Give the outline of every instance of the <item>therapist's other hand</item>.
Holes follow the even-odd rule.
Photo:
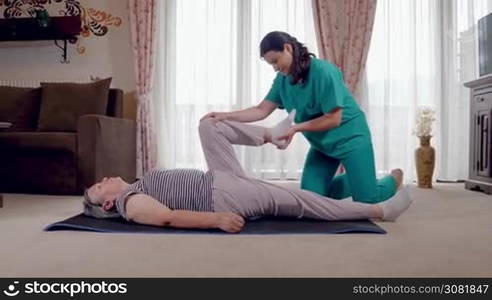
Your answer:
[[[291,142],[294,136],[299,130],[297,126],[295,125],[293,126],[291,126],[285,135],[280,136],[275,139],[280,140],[285,140],[284,144],[281,146],[277,146],[277,148],[282,150],[287,148]]]
[[[210,112],[201,118],[200,121],[207,119],[211,119],[216,122],[220,121],[227,120],[229,114],[225,112]]]

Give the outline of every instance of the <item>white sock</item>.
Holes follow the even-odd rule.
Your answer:
[[[409,187],[406,185],[399,190],[397,192],[393,197],[379,204],[382,208],[383,212],[383,220],[388,221],[395,221],[410,205],[412,201],[409,191]]]
[[[283,146],[285,142],[285,140],[278,140],[277,138],[281,136],[286,134],[288,130],[292,125],[295,117],[296,111],[294,108],[287,117],[269,130],[272,138],[272,143],[279,147]]]

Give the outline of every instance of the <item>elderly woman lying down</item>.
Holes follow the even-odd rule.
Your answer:
[[[277,185],[247,177],[235,156],[232,144],[259,146],[272,141],[272,137],[268,128],[230,121],[217,121],[206,119],[200,122],[199,130],[202,146],[209,169],[207,172],[191,169],[153,170],[131,185],[118,177],[106,178],[87,189],[84,196],[84,214],[99,218],[104,218],[121,216],[127,220],[142,224],[183,228],[218,228],[226,232],[235,233],[241,231],[244,225],[244,218],[251,218],[268,215],[273,216],[289,216],[299,218],[311,218],[325,220],[381,219],[387,221],[395,221],[409,206],[411,202],[407,187],[401,188],[391,199],[375,204],[371,204],[328,198],[309,191]]]

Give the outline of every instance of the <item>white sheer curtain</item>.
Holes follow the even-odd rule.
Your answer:
[[[161,1],[160,14],[161,18],[156,89],[158,129],[160,133],[159,154],[159,166],[166,168],[197,168],[205,170],[206,165],[202,152],[198,135],[199,118],[209,111],[228,111],[246,108],[259,103],[265,96],[275,75],[274,70],[259,57],[259,44],[262,37],[270,31],[277,30],[289,32],[307,45],[311,52],[317,53],[316,42],[310,0],[272,0],[268,1],[252,0],[169,0]],[[242,164],[251,176],[266,179],[299,179],[307,149],[307,143],[302,136],[297,136],[287,150],[281,151],[270,145],[259,147],[235,146],[235,150]],[[287,115],[284,111],[276,110],[267,120],[256,124],[271,126]]]
[[[443,45],[443,92],[441,116],[442,121],[440,129],[442,133],[440,158],[441,162],[438,172],[439,178],[445,180],[458,180],[468,178],[469,132],[469,116],[470,90],[462,85],[466,82],[478,78],[478,70],[476,25],[479,19],[492,11],[492,0],[455,0],[453,1],[443,1],[443,35],[442,39]]]
[[[434,124],[431,143],[436,149],[436,170],[434,178],[448,180],[457,180],[466,178],[468,165],[468,92],[461,84],[476,77],[473,73],[476,66],[474,59],[474,34],[467,31],[483,15],[490,10],[490,1],[455,0],[451,1],[441,0],[379,0],[370,51],[368,56],[366,86],[362,85],[362,102],[366,104],[375,150],[375,156],[378,173],[383,173],[398,166],[404,169],[407,182],[415,179],[414,151],[418,144],[417,138],[411,134],[414,123],[416,109],[420,106],[429,106],[435,109],[437,120]]]

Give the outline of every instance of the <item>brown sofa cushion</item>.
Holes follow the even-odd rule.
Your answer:
[[[18,151],[36,150],[63,151],[74,153],[77,151],[77,141],[76,143],[77,134],[69,132],[0,132],[0,144],[4,148],[1,150]]]
[[[0,86],[0,122],[9,122],[13,124],[9,129],[2,129],[2,131],[32,131],[36,130],[37,126],[40,107],[40,102],[41,88],[26,88],[6,86]]]
[[[70,83],[41,83],[42,90],[41,103],[41,107],[38,126],[38,131],[76,131],[77,121],[80,116],[88,114],[96,114],[105,115],[107,106],[110,83],[112,78],[108,78],[88,84]]]

